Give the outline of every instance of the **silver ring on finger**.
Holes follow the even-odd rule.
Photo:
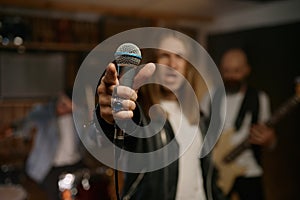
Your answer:
[[[124,99],[118,97],[114,97],[113,99],[112,97],[111,105],[112,109],[114,112],[118,112],[124,110],[123,105],[122,103]]]

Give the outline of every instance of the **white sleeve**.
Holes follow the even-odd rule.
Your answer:
[[[270,102],[268,95],[264,92],[259,92],[259,110],[258,121],[261,122],[266,122],[270,119],[271,115],[271,111]]]
[[[209,93],[207,92],[203,97],[200,103],[200,109],[202,113],[203,113],[205,117],[209,117],[211,108],[210,109],[211,103],[209,102],[211,102]]]

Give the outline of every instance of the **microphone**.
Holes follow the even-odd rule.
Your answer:
[[[117,66],[117,69],[118,75],[120,79],[120,85],[129,86],[127,87],[132,87],[133,82],[133,78],[134,78],[137,66],[140,64],[142,58],[140,49],[134,44],[130,43],[124,43],[118,47],[114,55],[115,57],[115,62]]]
[[[134,76],[136,75],[136,70],[141,61],[142,58],[140,49],[134,44],[130,43],[124,43],[118,47],[114,55],[115,59],[115,64],[117,68],[118,77],[121,85],[129,87],[132,87],[133,83]],[[115,137],[114,135],[115,140],[123,141],[124,139],[124,131],[122,130],[117,126],[116,125],[115,132]],[[115,110],[118,110],[118,106],[122,107],[122,105],[113,105]]]

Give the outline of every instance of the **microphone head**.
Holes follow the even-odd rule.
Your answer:
[[[134,44],[130,43],[125,43],[121,45],[117,48],[117,49],[114,56],[117,63],[118,64],[133,65],[138,66],[141,61],[142,58],[140,49]]]

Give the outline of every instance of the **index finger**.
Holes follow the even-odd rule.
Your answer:
[[[107,85],[116,85],[118,83],[117,76],[117,71],[115,65],[112,63],[111,63],[107,66],[105,74],[102,79],[103,80],[101,81]]]

